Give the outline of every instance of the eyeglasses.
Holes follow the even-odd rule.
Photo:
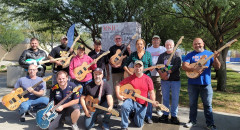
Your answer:
[[[115,38],[115,40],[120,40],[122,38]]]

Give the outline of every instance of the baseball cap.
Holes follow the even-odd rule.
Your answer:
[[[95,72],[99,72],[103,74],[103,70],[101,68],[97,68],[94,70],[94,74]]]
[[[85,46],[84,45],[80,45],[79,44],[78,49],[82,49],[85,50]]]
[[[101,41],[99,40],[95,40],[94,44],[97,45],[101,45]]]
[[[153,39],[156,38],[160,39],[161,38],[157,35],[155,35],[151,38]]]
[[[141,64],[139,65],[143,66],[143,62],[139,60],[137,60],[136,62],[135,60],[134,66],[138,64]]]
[[[63,39],[67,39],[68,41],[67,35],[66,37],[65,35],[61,37],[61,41]]]

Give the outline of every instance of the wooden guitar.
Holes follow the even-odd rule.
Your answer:
[[[158,65],[152,66],[148,68],[146,68],[142,71],[146,71],[151,70],[157,68],[162,68],[166,66],[162,64],[160,64]],[[126,78],[130,76],[128,72],[126,71],[124,71],[124,78]],[[134,73],[132,72],[134,72],[134,68],[128,68],[130,72]]]
[[[26,91],[28,90],[22,91],[24,90],[20,87],[21,88],[18,88],[12,93],[5,95],[2,99],[2,104],[7,107],[7,109],[11,110],[12,111],[16,110],[21,104],[21,103],[26,101],[30,98],[24,98],[24,94],[25,95],[30,92]],[[43,78],[42,81],[39,82],[33,86],[31,87],[34,89],[39,86],[42,82],[45,82],[52,78],[52,76],[50,76]]]
[[[93,65],[94,62],[91,62],[89,65],[87,62],[83,62],[81,66],[76,67],[74,70],[74,74],[77,80],[80,81],[84,79],[88,73],[92,72],[92,70],[87,69],[92,65]],[[106,51],[108,52],[105,52],[102,54],[97,58],[96,57],[96,62],[104,56],[108,54],[109,52],[110,54],[110,51]]]
[[[85,99],[86,105],[87,107],[90,112],[95,112],[95,108],[101,109],[102,110],[107,111],[109,110],[105,107],[98,105],[99,104],[99,100],[97,98],[95,99],[91,96],[89,94],[88,97],[87,95]],[[118,117],[119,116],[119,112],[113,109],[110,111],[109,112]]]
[[[176,51],[178,47],[182,42],[182,40],[184,37],[185,36],[181,36],[181,37],[174,48],[173,51],[170,56],[165,66],[163,68],[159,69],[163,72],[170,70],[172,67],[170,64],[174,54],[175,54]]]
[[[83,87],[80,85],[76,87],[75,87],[72,92],[71,92],[63,99],[56,105],[54,107],[54,101],[52,101],[48,104],[46,108],[39,110],[36,115],[36,121],[38,126],[42,129],[46,129],[48,128],[51,121],[55,119],[58,115],[58,113],[56,111],[57,108],[64,103],[66,99],[67,99],[74,93],[79,92],[79,90]]]
[[[118,49],[114,55],[110,58],[110,63],[114,65],[121,65],[122,63],[123,59],[127,57],[127,55],[122,56],[124,55],[123,54],[125,51],[127,47],[131,42],[133,40],[137,37],[138,33],[136,33],[130,40],[128,44],[126,45],[122,51],[119,49]]]
[[[126,84],[120,87],[120,95],[124,96],[125,98],[129,98],[135,101],[136,101],[135,97],[139,98],[148,102],[152,103],[155,102],[147,98],[140,95],[141,93],[141,91],[137,89],[134,89],[132,85],[130,84]],[[157,106],[162,110],[168,112],[169,112],[169,109],[162,104],[158,104]]]
[[[73,48],[78,40],[80,39],[80,34],[74,41],[71,47],[68,52],[63,53],[62,52],[61,57],[69,57],[67,59],[63,60],[62,61],[62,68],[67,68],[68,67],[73,56],[74,55],[69,56],[70,54],[70,50],[73,50]]]
[[[201,60],[199,60],[195,63],[190,64],[191,67],[197,67],[195,66],[203,67],[207,62],[209,60],[215,55],[213,54],[207,58],[207,57],[208,56],[204,55],[199,59]],[[197,78],[199,77],[201,73],[199,73],[196,71],[186,71],[186,73],[187,77],[192,78]],[[236,39],[233,40],[227,43],[218,50],[217,51],[218,53],[221,52],[224,48],[229,47],[235,42],[238,40]],[[201,72],[202,72],[205,70],[202,68]]]

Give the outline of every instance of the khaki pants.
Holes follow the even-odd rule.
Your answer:
[[[153,82],[156,96],[156,101],[158,101],[161,105],[162,103],[162,97],[161,84],[161,80],[160,76],[151,76],[151,78]]]
[[[119,104],[118,100],[116,96],[116,92],[115,89],[116,85],[119,85],[117,84],[123,80],[123,73],[112,73],[113,88],[113,96],[114,104],[118,105]]]

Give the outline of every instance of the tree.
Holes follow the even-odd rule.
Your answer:
[[[201,27],[208,31],[206,34],[210,34],[211,37],[207,36],[207,42],[205,41],[206,46],[213,51],[217,50],[230,40],[236,39],[240,37],[240,29],[239,25],[240,21],[240,1],[236,0],[186,0],[174,0],[167,3],[170,5],[176,5],[174,11],[165,8],[164,11],[166,13],[177,17],[178,18],[186,18],[196,23]],[[218,80],[217,87],[217,91],[226,91],[226,58],[229,48],[225,48],[221,53],[219,57],[221,63],[221,67],[219,71],[218,69],[216,73],[218,75],[217,82]],[[214,39],[215,43],[213,43],[209,40]]]

